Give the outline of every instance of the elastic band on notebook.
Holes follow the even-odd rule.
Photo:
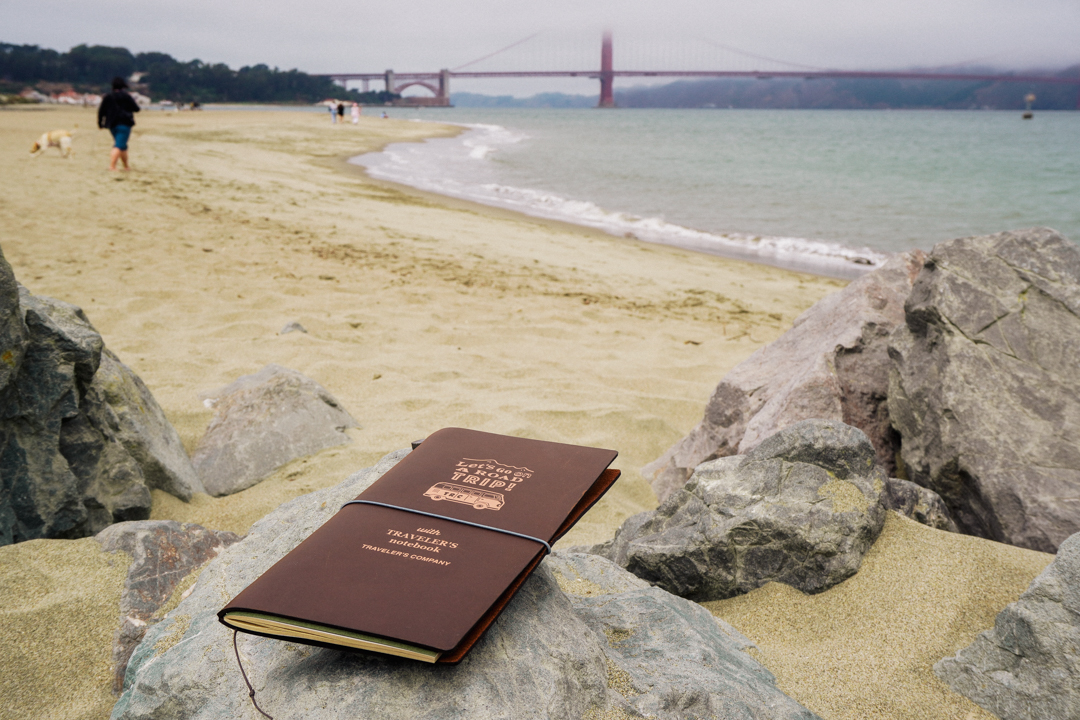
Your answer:
[[[524,534],[500,528],[427,512],[405,507],[367,500],[353,500],[342,505],[342,509],[346,506],[352,504],[366,504],[384,507],[444,520],[510,535],[533,541],[543,545],[547,554],[551,553],[552,549],[549,543],[542,539]]]
[[[245,683],[249,690],[249,697],[254,708],[262,715],[270,720],[274,720],[274,718],[260,708],[255,699],[255,690],[248,678],[241,661],[237,643],[237,638],[238,630],[234,628],[234,632],[233,643],[237,661]]]

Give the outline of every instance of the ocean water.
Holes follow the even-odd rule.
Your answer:
[[[443,194],[597,228],[613,234],[841,277],[852,278],[880,264],[892,253],[916,247],[926,249],[946,239],[1044,224],[1080,242],[1080,112],[1041,112],[1024,121],[1018,112],[898,111],[446,109],[390,109],[393,117],[464,124],[470,129],[457,138],[398,145],[352,159],[374,176]]]

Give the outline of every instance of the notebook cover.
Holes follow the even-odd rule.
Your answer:
[[[441,662],[457,662],[497,616],[545,554],[543,545],[534,540],[387,507],[350,503],[225,606],[218,614],[241,610],[271,614],[379,636],[442,651]],[[554,542],[566,532],[618,477],[618,471],[606,469],[618,454],[614,451],[518,438],[449,427],[433,434],[356,498],[408,508],[506,530]]]

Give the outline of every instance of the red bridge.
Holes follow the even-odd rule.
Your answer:
[[[933,80],[1071,85],[1078,89],[1077,109],[1080,109],[1080,77],[922,72],[849,71],[837,70],[764,71],[674,70],[617,70],[613,68],[612,36],[609,31],[603,35],[600,68],[596,70],[566,71],[507,71],[463,72],[444,69],[437,72],[397,73],[391,69],[381,73],[340,73],[323,75],[343,84],[351,80],[362,80],[366,91],[369,81],[383,81],[387,92],[400,93],[413,86],[421,86],[432,92],[433,97],[410,97],[408,103],[417,105],[450,106],[450,79],[499,78],[551,78],[582,77],[600,80],[599,108],[614,108],[613,84],[615,78],[644,77],[723,78],[756,78],[762,80],[777,78],[792,78],[809,80],[821,78]]]

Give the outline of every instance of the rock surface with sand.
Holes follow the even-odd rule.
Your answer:
[[[555,554],[546,563],[570,601],[575,614],[606,644],[603,649],[608,667],[608,683],[641,717],[674,718],[710,717],[739,719],[800,718],[807,720],[817,717],[775,689],[775,676],[744,651],[754,647],[753,643],[723,620],[713,617],[703,608],[643,582],[604,559],[590,554]]]
[[[114,681],[112,690],[118,694],[121,690],[129,656],[151,626],[160,620],[159,611],[181,583],[197,568],[241,538],[232,532],[210,530],[194,524],[181,524],[174,521],[132,521],[113,524],[95,536],[104,553],[122,551],[131,556],[132,561],[127,571],[119,608],[120,617],[113,644]]]
[[[960,532],[942,498],[934,492],[910,481],[897,478],[887,478],[886,491],[882,496],[882,504],[885,509],[895,511],[901,515],[933,528],[953,532]]]
[[[1050,229],[1034,229],[947,241],[934,247],[906,303],[906,324],[895,333],[889,351],[893,367],[888,396],[889,413],[902,438],[902,455],[908,478],[939,493],[963,532],[1046,552],[1054,552],[1060,542],[1080,528],[1080,248]]]
[[[195,493],[206,492],[179,437],[145,383],[111,351],[103,346],[98,368],[91,383],[87,398],[87,414],[98,429],[112,442],[119,443],[136,463],[148,488],[161,490],[185,501],[190,500]]]
[[[596,550],[636,575],[675,594],[699,601],[717,600],[742,594],[775,580],[809,593],[821,592],[854,575],[881,529],[885,514],[881,501],[888,479],[875,462],[875,451],[864,432],[836,421],[807,420],[781,430],[744,455],[719,459],[700,464],[688,483],[668,498],[656,511],[639,514],[627,520],[612,541]]]
[[[797,422],[813,418],[837,420],[861,429],[873,442],[879,463],[892,475],[898,443],[891,427],[886,402],[889,367],[887,352],[889,334],[904,322],[903,306],[925,255],[915,250],[897,255],[881,267],[814,305],[795,320],[793,327],[774,342],[760,349],[721,379],[708,402],[702,421],[685,437],[642,470],[661,501],[684,484],[699,464],[710,459],[749,452],[768,435]]]
[[[1016,602],[1009,604],[996,618],[993,629],[980,634],[973,644],[934,665],[934,672],[955,691],[966,696],[1004,720],[1024,720],[1028,718],[1080,718],[1080,557],[1080,535],[1073,535],[1060,545],[1057,556]]]
[[[2,247],[0,247],[0,392],[6,387],[21,363],[25,348],[26,330],[21,317],[19,301],[19,287],[11,267],[4,257]]]
[[[143,382],[105,347],[102,339],[80,307],[52,298],[34,296],[22,286],[12,293],[13,274],[0,254],[0,333],[7,345],[0,347],[7,382],[0,387],[0,539],[0,545],[37,538],[76,538],[94,534],[114,522],[149,518],[152,489],[161,489],[186,501],[203,489],[178,436]]]
[[[1016,602],[1010,604],[997,616],[993,628],[979,635],[973,644],[934,665],[934,672],[955,691],[968,697],[1003,720],[1026,720],[1032,718],[1080,718],[1080,537],[1079,533],[1062,542],[1056,557]]]
[[[817,717],[776,689],[773,675],[743,651],[752,644],[730,626],[716,620],[703,608],[649,586],[599,557],[570,555],[548,559],[525,584],[509,606],[459,664],[434,666],[394,657],[343,652],[241,634],[238,646],[262,708],[276,717],[301,717],[318,707],[320,717],[337,718],[377,715],[381,718],[566,718],[618,716],[667,718],[708,717],[755,720]],[[113,720],[240,717],[251,712],[248,695],[233,656],[232,633],[216,619],[220,607],[408,453],[400,450],[336,486],[291,501],[255,524],[245,539],[225,550],[203,570],[191,594],[149,631],[131,658],[124,692],[113,711]]]
[[[275,364],[270,364],[257,373],[244,376],[224,387],[202,395],[215,414],[193,454],[192,460],[208,492],[216,496],[232,494],[256,484],[277,468],[295,459],[351,441],[345,430],[359,425],[337,400],[320,384],[298,372]]]

